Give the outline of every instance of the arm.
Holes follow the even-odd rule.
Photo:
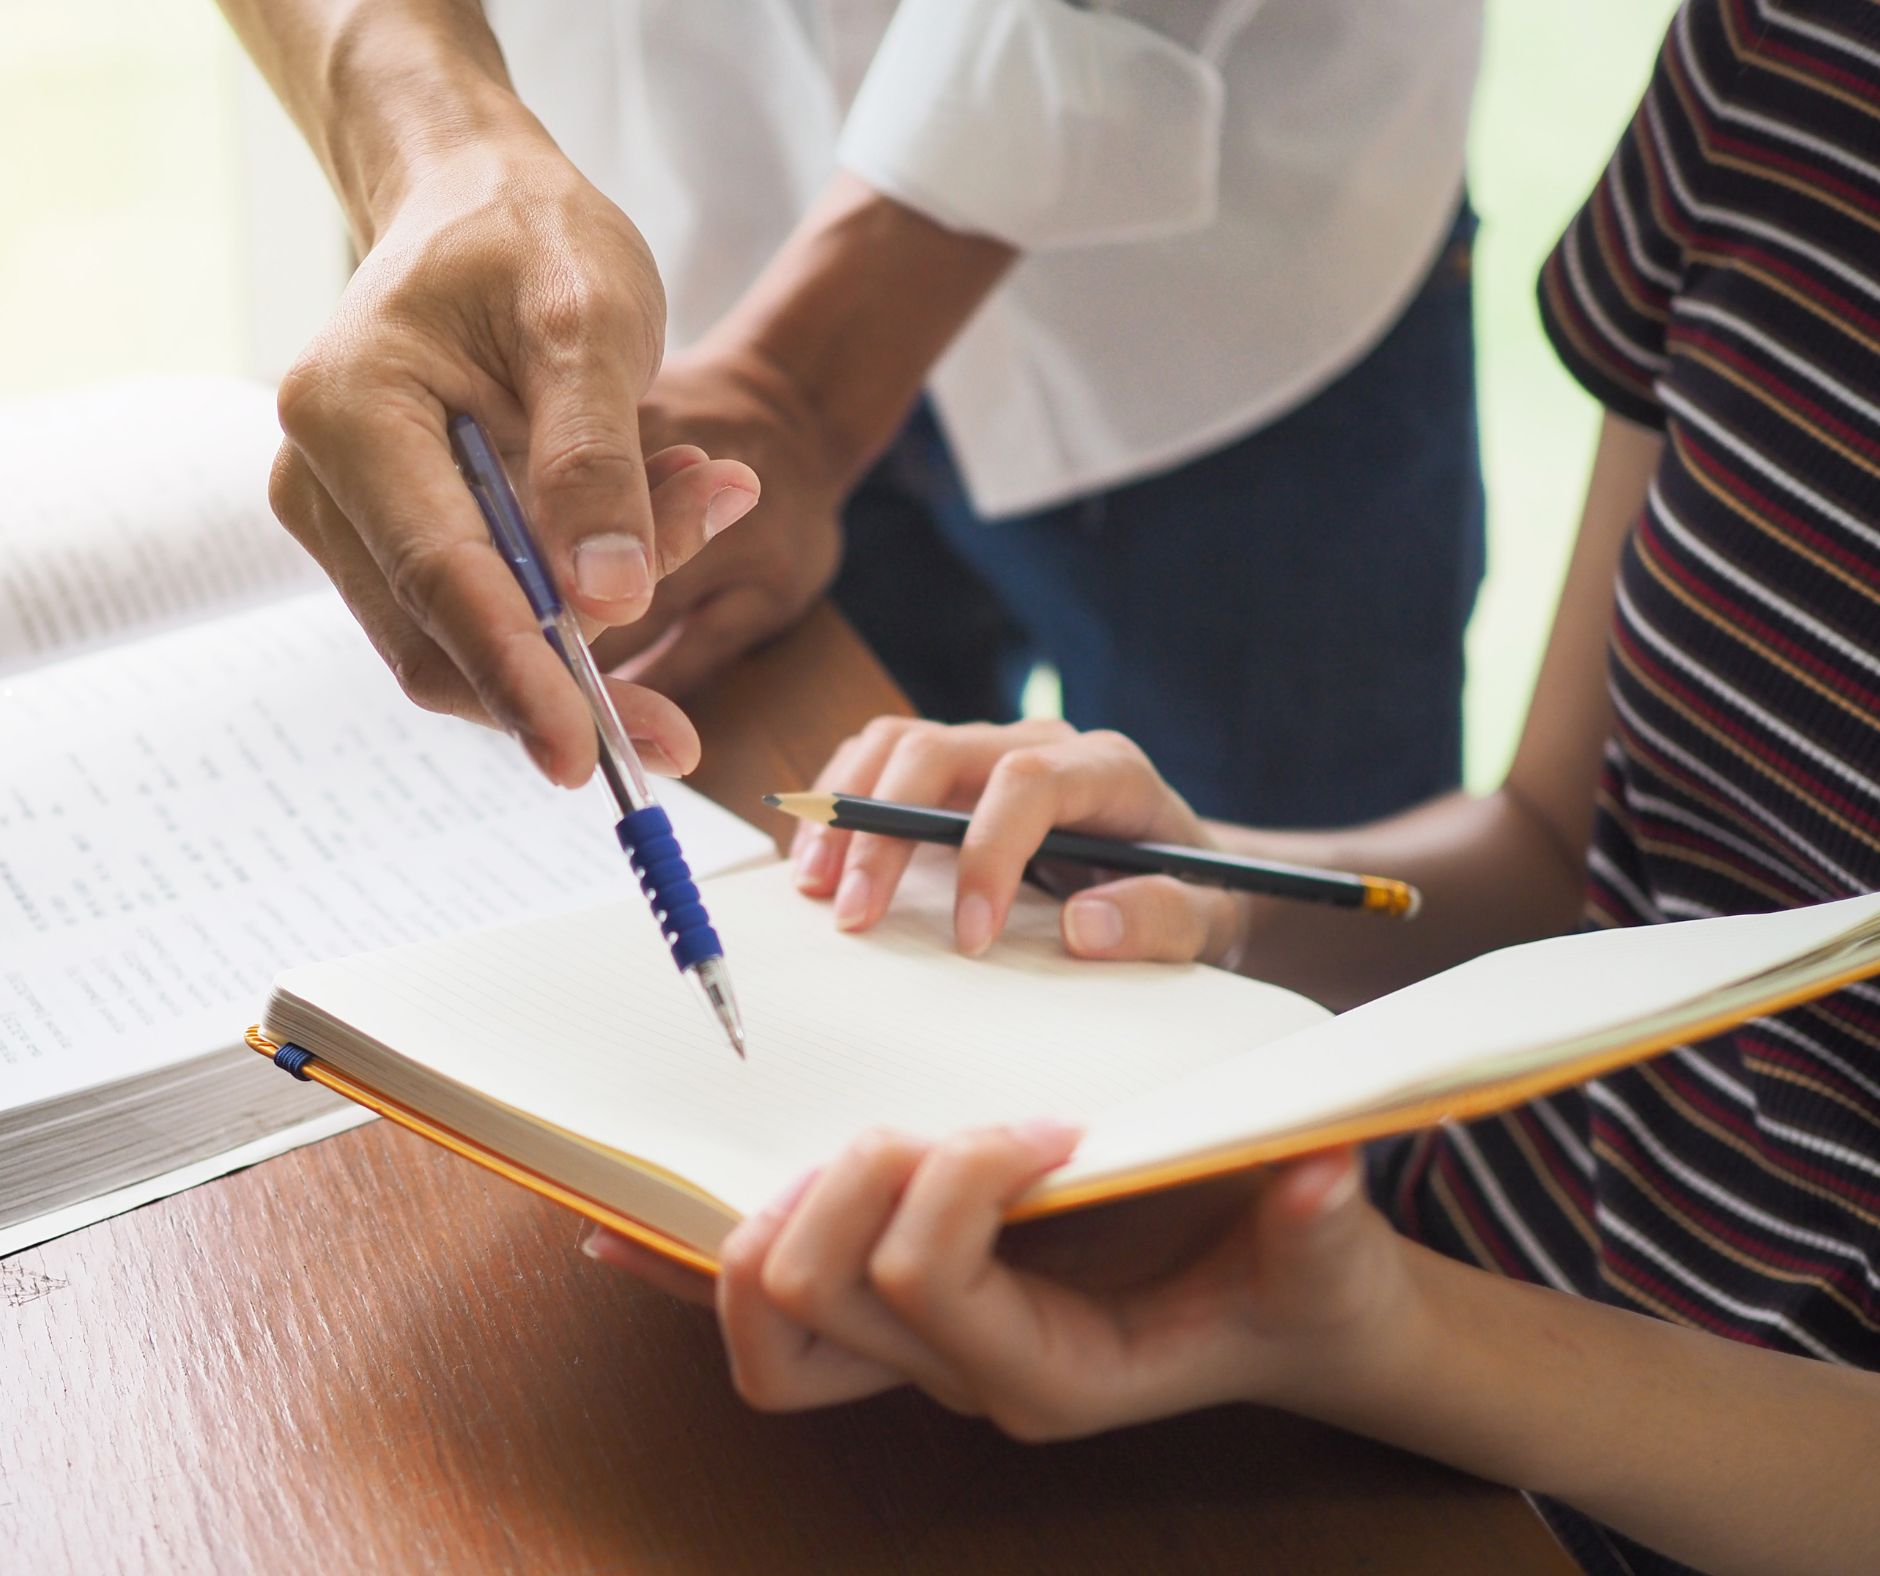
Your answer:
[[[1573,554],[1514,760],[1500,789],[1484,795],[1455,794],[1370,826],[1322,833],[1287,833],[1220,827],[1223,845],[1264,857],[1388,874],[1414,882],[1425,893],[1425,912],[1401,933],[1297,905],[1250,904],[1241,961],[1252,972],[1321,991],[1337,1006],[1381,994],[1494,947],[1570,930],[1580,920],[1586,855],[1602,755],[1612,722],[1604,672],[1620,554],[1657,465],[1662,437],[1614,415],[1604,417]]]
[[[847,173],[840,173],[741,300],[699,345],[671,360],[641,406],[642,435],[649,446],[690,440],[747,463],[763,478],[765,497],[749,522],[660,587],[650,616],[610,636],[601,650],[615,664],[659,646],[659,652],[634,670],[645,682],[679,694],[697,685],[736,654],[794,621],[833,579],[840,553],[839,508],[862,473],[899,429],[935,361],[1014,261],[1014,248],[990,237],[954,232]]]
[[[593,731],[577,692],[539,635],[452,465],[443,427],[448,410],[473,410],[504,452],[564,591],[592,628],[638,616],[649,604],[654,579],[756,498],[757,480],[744,466],[686,448],[649,462],[641,450],[635,405],[657,370],[664,331],[664,298],[647,249],[631,222],[577,173],[515,96],[479,7],[464,0],[227,0],[227,14],[325,165],[364,256],[335,315],[283,381],[279,405],[286,438],[270,492],[281,520],[322,564],[410,695],[425,706],[493,720],[521,737],[548,776],[572,785],[594,765]]]
[[[1434,1457],[1493,1480],[1556,1497],[1661,1552],[1721,1576],[1830,1576],[1865,1569],[1880,1540],[1880,1501],[1870,1481],[1880,1450],[1880,1375],[1756,1348],[1491,1275],[1405,1242],[1363,1197],[1354,1152],[1333,1152],[1283,1166],[1240,1191],[1190,1189],[1043,1226],[1087,1225],[1081,1266],[1058,1239],[1036,1244],[1036,1225],[1001,1234],[1001,1219],[1029,1186],[1075,1150],[1075,1130],[1039,1123],[962,1135],[937,1145],[889,1133],[870,1134],[728,1238],[717,1287],[602,1233],[587,1250],[693,1299],[716,1302],[740,1393],[766,1410],[826,1405],[911,1382],[956,1410],[984,1415],[1021,1440],[1057,1440],[1232,1400],[1285,1407]],[[1110,1249],[1173,1241],[1180,1256],[1137,1254],[1160,1268],[1131,1281]],[[1037,1244],[1050,1250],[1050,1274],[1021,1268]]]
[[[1880,1375],[1800,1357],[1781,1355],[1566,1295],[1502,1279],[1406,1245],[1413,1299],[1382,1360],[1367,1360],[1364,1394],[1350,1382],[1359,1369],[1305,1378],[1297,1402],[1301,1410],[1504,1483],[1549,1495],[1699,1569],[1720,1573],[1844,1573],[1859,1569],[1880,1545],[1880,1497],[1872,1489],[1873,1462],[1880,1459]]]
[[[648,443],[688,438],[751,463],[765,480],[766,500],[753,520],[659,590],[652,617],[612,636],[605,652],[659,687],[683,693],[744,648],[791,622],[832,579],[840,551],[839,505],[863,467],[891,437],[935,362],[1017,254],[1177,233],[1207,223],[1216,207],[1224,93],[1215,60],[1257,7],[1257,0],[1206,0],[1176,9],[1140,4],[1141,19],[1054,0],[901,0],[849,114],[837,153],[841,174],[740,304],[697,349],[673,360],[641,410]]]

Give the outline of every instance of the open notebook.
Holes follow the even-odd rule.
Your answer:
[[[279,438],[270,389],[234,379],[144,379],[0,406],[0,852],[0,1256],[365,1117],[338,1099],[311,1100],[242,1050],[236,1032],[281,966],[594,903],[636,889],[611,835],[611,803],[599,784],[572,796],[548,787],[509,738],[419,710],[405,699],[316,567],[268,514],[265,476]],[[675,788],[667,801],[695,867],[724,870],[772,854],[768,838],[697,796]]]
[[[1514,1102],[1880,971],[1880,895],[1782,913],[1566,937],[1492,954],[1338,1017],[1294,993],[1198,965],[1082,963],[1061,952],[1051,903],[1023,895],[1009,933],[981,960],[964,960],[951,948],[951,862],[923,854],[887,921],[866,936],[839,935],[778,865],[709,882],[708,899],[737,981],[750,1035],[750,1061],[738,1063],[673,972],[646,914],[627,903],[291,970],[279,976],[254,1048],[296,1047],[313,1054],[305,1074],[595,1218],[705,1268],[729,1227],[871,1124],[937,1135],[967,1125],[1049,1114],[1089,1124],[1080,1152],[1026,1201],[1022,1214],[1053,1211]]]

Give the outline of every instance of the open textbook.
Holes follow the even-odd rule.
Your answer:
[[[628,903],[288,970],[278,979],[254,1048],[311,1052],[300,1074],[376,1109],[462,1154],[688,1262],[707,1268],[728,1229],[865,1128],[882,1123],[931,1136],[978,1124],[1049,1115],[1088,1124],[1079,1152],[1021,1205],[1021,1215],[1084,1205],[1344,1142],[1500,1108],[1880,972],[1880,894],[1796,911],[1566,936],[1493,953],[1336,1017],[1294,993],[1200,965],[1079,962],[1061,951],[1053,904],[1023,893],[1007,933],[977,961],[953,950],[951,862],[921,856],[884,924],[864,935],[839,935],[777,865],[710,881],[706,896],[738,982],[751,1049],[739,1063],[690,999],[663,987],[672,965]]]
[[[229,379],[150,379],[0,406],[0,859],[0,1255],[364,1118],[358,1107],[290,1085],[241,1048],[238,1033],[280,967],[578,907],[636,891],[611,834],[611,803],[598,783],[571,795],[543,783],[513,741],[469,724],[425,714],[404,698],[316,567],[268,514],[265,476],[279,438],[269,389]],[[676,785],[662,791],[695,868],[721,871],[771,854],[767,837]]]

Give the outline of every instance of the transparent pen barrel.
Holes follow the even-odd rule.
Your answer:
[[[636,752],[631,746],[607,688],[582,635],[574,614],[564,608],[553,621],[544,624],[544,631],[579,686],[595,720],[603,773],[624,813],[645,808],[654,802],[652,792]]]

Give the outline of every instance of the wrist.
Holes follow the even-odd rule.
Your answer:
[[[504,148],[524,157],[556,152],[552,139],[514,93],[498,47],[480,15],[444,31],[401,14],[397,8],[361,7],[352,12],[330,41],[324,63],[324,111],[315,144],[362,253],[370,249],[414,188],[430,175],[473,148],[501,157]]]
[[[1415,1414],[1437,1372],[1435,1332],[1441,1327],[1424,1261],[1437,1257],[1400,1236],[1373,1207],[1366,1205],[1365,1238],[1345,1279],[1349,1292],[1335,1300],[1331,1315],[1290,1348],[1277,1380],[1258,1384],[1241,1399],[1280,1408],[1368,1435],[1390,1438],[1395,1418]]]
[[[736,345],[747,360],[764,367],[792,391],[805,421],[836,471],[852,482],[893,437],[935,362],[1009,266],[1015,253],[1001,242],[951,232],[846,174],[840,174],[756,282],[709,338],[713,346]]]

